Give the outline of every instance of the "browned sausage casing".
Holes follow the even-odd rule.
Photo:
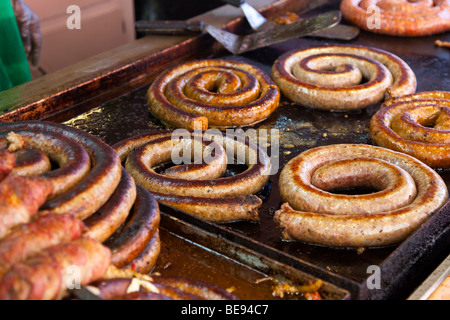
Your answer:
[[[134,207],[134,211],[125,225],[104,244],[112,250],[111,263],[118,268],[122,268],[132,262],[147,246],[155,235],[159,227],[160,217],[159,207],[154,197],[139,185],[136,190],[138,195]]]
[[[71,285],[85,285],[101,278],[106,272],[110,264],[111,253],[109,249],[93,239],[83,237],[71,242],[63,243],[46,249],[22,262],[13,265],[4,275],[0,282],[0,299],[5,300],[43,300],[56,299],[61,297]]]
[[[144,280],[149,282],[154,289],[152,293],[175,300],[238,300],[238,297],[221,288],[201,281],[197,281],[179,277],[171,277],[151,275],[149,280]],[[91,286],[98,289],[100,298],[107,300],[118,298],[125,296],[131,284],[132,280],[128,278],[117,278],[113,279],[101,280],[91,283]],[[149,291],[142,288],[139,292],[143,293]]]
[[[47,179],[38,177],[25,177],[10,175],[0,183],[0,239],[7,235],[11,229],[21,224],[29,222],[36,214],[40,206],[43,205],[53,190],[53,186]]]
[[[450,0],[419,0],[415,1],[399,0],[394,1],[384,0],[342,0],[340,7],[343,17],[348,21],[367,31],[395,36],[403,36],[412,37],[423,36],[441,33],[450,30]]]
[[[112,148],[97,138],[85,132],[64,125],[42,121],[25,121],[14,123],[0,123],[0,143],[6,143],[8,134],[13,132],[24,139],[26,148],[36,149],[45,153],[52,160],[59,164],[59,168],[41,175],[52,182],[54,186],[53,198],[46,202],[41,209],[42,214],[57,213],[65,213],[69,212],[82,220],[96,212],[109,198],[116,188],[120,180],[121,174],[121,166],[119,158]]]
[[[80,220],[68,215],[48,215],[39,218],[29,223],[23,224],[18,227],[13,229],[7,236],[0,241],[0,278],[11,265],[24,260],[34,254],[44,249],[58,244],[64,242],[72,241],[80,237],[85,229],[84,225]]]
[[[13,153],[11,153],[4,149],[0,149],[0,182],[6,177],[10,174],[14,167],[16,162],[16,158]]]
[[[373,105],[387,98],[414,93],[416,89],[416,77],[411,68],[401,59],[396,55],[380,49],[355,45],[330,45],[290,51],[285,53],[276,60],[272,68],[272,78],[286,97],[292,101],[307,107],[333,111],[351,110],[360,109]],[[361,82],[365,78],[368,82]]]
[[[209,128],[221,128],[252,125],[266,119],[278,106],[280,95],[279,90],[269,77],[256,67],[241,62],[216,59],[189,62],[175,67],[165,72],[154,81],[148,91],[147,98],[150,111],[164,123],[176,128],[183,128],[193,130],[205,130]]]
[[[434,168],[450,168],[450,92],[424,92],[389,100],[382,107],[372,118],[370,122],[370,135],[372,139],[377,145],[411,155]]]
[[[400,242],[408,236],[433,213],[447,201],[448,195],[447,187],[440,176],[432,169],[418,160],[408,155],[383,148],[367,145],[344,144],[320,147],[307,150],[290,161],[281,172],[279,183],[280,191],[284,204],[275,214],[274,218],[282,230],[284,238],[335,247],[357,247],[384,246]],[[338,194],[331,192],[337,187],[376,187],[378,192],[358,195]],[[405,180],[406,187],[404,197],[392,196],[403,187],[394,182],[402,179],[405,174],[410,176],[409,181]],[[327,167],[324,176],[325,186],[319,187],[324,182],[314,185],[316,172],[323,166]],[[331,167],[333,173],[330,178],[327,172]],[[344,167],[341,162],[347,162]],[[375,170],[380,166],[382,170]]]
[[[194,136],[172,139],[170,133],[151,133],[147,135],[133,137],[121,142],[114,146],[123,161],[126,160],[126,168],[138,184],[151,192],[159,202],[181,210],[206,220],[218,222],[229,222],[239,220],[258,220],[258,215],[257,209],[262,205],[262,200],[254,195],[262,189],[269,179],[270,165],[270,160],[267,154],[263,152],[257,146],[242,139],[234,139],[218,133],[204,133],[194,138]],[[202,180],[198,180],[184,177],[180,179],[178,170],[171,170],[172,176],[156,173],[153,168],[171,160],[171,153],[174,148],[181,145],[190,147],[196,138],[201,138],[203,145],[210,146],[214,145],[217,157],[210,165],[189,167],[195,177],[200,177],[204,174]],[[240,152],[249,153],[251,158],[257,159],[257,163],[251,164],[245,172],[229,177],[222,177],[227,163],[225,148],[228,144],[232,148],[237,148]],[[186,174],[183,166],[182,175]]]

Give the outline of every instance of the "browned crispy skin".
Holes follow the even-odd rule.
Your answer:
[[[411,155],[429,166],[436,168],[450,168],[450,133],[447,121],[442,121],[441,127],[436,126],[440,123],[439,117],[432,126],[424,125],[410,116],[429,109],[438,110],[438,114],[448,119],[450,112],[450,92],[440,91],[431,91],[429,92],[422,92],[411,95],[407,95],[385,102],[370,120],[369,132],[374,143],[380,146]],[[403,121],[406,117],[407,122]]]
[[[115,234],[105,244],[112,250],[112,258],[111,263],[116,267],[121,268],[130,263],[144,250],[153,237],[159,226],[160,218],[160,213],[158,204],[155,198],[146,190],[138,185],[137,190],[137,197],[132,216],[125,226]]]
[[[156,293],[174,300],[238,300],[239,298],[223,289],[207,283],[187,279],[179,277],[172,277],[158,276],[150,275],[151,280],[150,283],[155,289]],[[98,288],[99,292],[99,297],[105,300],[120,299],[126,295],[127,290],[130,285],[132,280],[128,278],[114,278],[116,279],[100,280],[92,283],[89,285]],[[149,292],[142,288],[139,292]]]
[[[257,221],[259,218],[258,209],[262,204],[262,200],[255,194],[261,190],[269,179],[270,159],[268,155],[256,145],[242,139],[235,139],[219,134],[204,134],[203,139],[212,140],[230,148],[255,155],[258,161],[243,173],[228,177],[191,180],[165,176],[147,168],[154,167],[168,161],[166,157],[170,157],[173,145],[177,143],[172,141],[167,132],[154,133],[154,132],[130,138],[118,143],[114,147],[120,158],[125,163],[125,167],[139,185],[150,191],[157,201],[209,221],[222,222],[228,222],[242,220]],[[142,160],[142,153],[151,156],[152,160],[150,164]],[[182,143],[187,143],[187,139],[183,139]],[[220,172],[220,170],[214,170],[214,174]]]
[[[109,200],[95,213],[83,221],[88,229],[86,235],[99,241],[102,242],[106,241],[125,221],[129,215],[136,198],[136,186],[132,177],[123,168],[121,180],[118,186]]]
[[[349,22],[356,25],[361,28],[370,32],[395,36],[410,37],[426,36],[441,33],[450,30],[450,0],[420,1],[408,1],[366,0],[343,0],[340,5],[340,9],[344,18]],[[379,26],[372,26],[370,22],[375,20],[373,19],[378,19],[380,23]],[[379,15],[375,10],[379,10]]]
[[[20,226],[14,229],[4,238],[0,242],[0,277],[6,272],[9,267],[16,263],[24,260],[34,254],[46,248],[56,245],[60,243],[74,240],[80,237],[85,228],[83,222],[69,215],[47,215],[39,218],[32,222]]]
[[[287,240],[295,240],[335,247],[377,247],[395,244],[405,239],[415,230],[434,212],[448,201],[448,192],[445,182],[435,171],[415,158],[405,154],[387,149],[370,145],[358,144],[338,144],[319,147],[307,150],[290,160],[281,172],[279,182],[280,195],[284,203],[279,210],[275,212],[274,218],[282,231],[283,238]],[[418,192],[410,201],[392,208],[383,208],[376,204],[375,200],[393,201],[387,197],[396,187],[369,194],[357,195],[338,194],[327,192],[328,188],[321,189],[313,185],[311,177],[322,167],[335,161],[348,160],[354,168],[361,167],[362,158],[372,158],[377,163],[379,159],[393,164],[407,173],[412,178]],[[334,173],[337,178],[342,177],[342,172],[346,173],[354,171],[341,167]],[[373,199],[373,205],[363,212],[359,211],[366,201],[370,204]],[[382,181],[375,177],[375,183],[382,187]]]
[[[52,181],[55,187],[52,197],[40,208],[40,213],[44,214],[55,213],[59,214],[70,212],[78,218],[83,220],[93,214],[105,204],[115,190],[120,181],[122,168],[118,156],[111,147],[96,137],[83,131],[60,124],[44,121],[23,121],[12,123],[0,123],[0,143],[4,144],[9,134],[13,132],[21,137],[25,143],[24,147],[38,150],[46,154],[54,162],[58,163],[59,168],[43,174],[42,176]]]
[[[141,251],[137,257],[132,260],[129,264],[123,267],[123,269],[130,269],[134,271],[142,274],[146,274],[150,273],[156,264],[158,258],[160,253],[161,247],[161,243],[159,234],[159,230],[156,231],[151,239],[147,244],[145,248]]]
[[[280,93],[278,88],[262,70],[245,63],[220,59],[204,59],[206,60],[193,61],[177,66],[160,75],[152,84],[147,93],[147,99],[150,111],[163,122],[175,128],[198,129],[205,130],[209,127],[220,128],[247,126],[260,122],[268,118],[278,106],[280,98]],[[209,91],[208,86],[219,85],[218,93]],[[234,82],[244,83],[235,86]]]
[[[7,177],[12,170],[13,170],[16,160],[15,156],[11,153],[4,149],[0,149],[0,181],[1,181],[6,177]]]
[[[13,265],[0,281],[0,300],[47,300],[60,298],[66,291],[69,285],[85,285],[102,277],[106,272],[110,264],[111,253],[109,249],[93,239],[83,237],[71,242],[64,243],[46,249],[26,260]]]
[[[285,53],[276,60],[272,67],[272,78],[286,98],[303,106],[332,111],[338,111],[362,109],[368,107],[393,96],[400,96],[416,92],[417,80],[415,74],[408,64],[398,56],[381,49],[357,45],[324,45],[299,50],[295,49]],[[321,70],[309,70],[307,62],[313,59],[327,59],[334,62],[338,61],[345,65],[352,66],[366,74],[371,79],[365,83],[354,82],[346,83],[349,77],[349,73]],[[331,80],[338,77],[335,84],[331,85]]]
[[[0,239],[4,237],[11,229],[23,223],[27,223],[37,212],[40,206],[44,204],[48,196],[53,191],[53,185],[47,179],[36,177],[9,176],[0,183]]]

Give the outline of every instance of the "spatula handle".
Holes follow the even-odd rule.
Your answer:
[[[236,7],[240,7],[245,1],[246,0],[223,0],[221,1],[232,5]]]

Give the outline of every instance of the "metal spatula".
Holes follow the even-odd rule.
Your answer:
[[[240,54],[252,50],[295,38],[302,37],[321,30],[336,26],[341,21],[341,15],[340,11],[336,10],[298,21],[291,24],[275,26],[267,30],[261,31],[257,31],[248,35],[237,35],[215,27],[211,25],[207,25],[204,27],[206,31],[229,51],[234,54]]]
[[[243,12],[252,29],[257,30],[263,26],[267,21],[265,17],[260,14],[257,10],[250,5],[244,0],[222,0],[222,2],[230,4],[241,9]]]

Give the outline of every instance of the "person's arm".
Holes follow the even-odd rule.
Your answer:
[[[11,0],[12,5],[21,36],[23,43],[25,51],[29,60],[33,66],[38,66],[39,64],[42,43],[40,25],[40,21],[38,17],[28,6],[23,0]]]

